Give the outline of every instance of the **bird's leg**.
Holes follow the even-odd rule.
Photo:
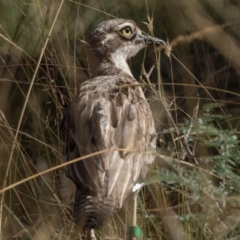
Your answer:
[[[138,194],[137,192],[134,196],[133,201],[134,199],[133,212],[133,217],[132,226],[129,227],[128,236],[129,234],[129,239],[133,240],[141,238],[141,231],[140,227],[137,226],[137,194]]]
[[[88,240],[97,240],[96,236],[95,235],[94,229],[91,229],[89,233],[89,235]]]
[[[137,194],[135,194],[133,200],[134,201],[133,204],[133,219],[132,224],[133,226],[137,226]]]

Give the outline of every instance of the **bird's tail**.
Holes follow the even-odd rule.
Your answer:
[[[115,209],[115,203],[114,199],[110,196],[106,197],[102,194],[98,194],[97,196],[91,196],[84,193],[79,189],[77,189],[76,192],[74,207],[74,216],[78,227],[83,230],[92,229],[97,229],[102,227],[106,225]]]

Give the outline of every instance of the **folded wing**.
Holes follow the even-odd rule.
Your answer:
[[[147,165],[153,162],[154,156],[149,152],[150,148],[155,148],[155,129],[152,115],[141,88],[137,86],[133,86],[132,77],[130,83],[124,78],[125,83],[123,88],[119,87],[123,80],[118,77],[113,77],[110,83],[108,79],[105,83],[102,77],[101,81],[97,78],[87,82],[82,86],[80,95],[73,100],[68,109],[63,124],[63,132],[64,144],[63,149],[64,161],[68,161],[78,157],[98,152],[99,151],[109,149],[109,151],[89,158],[67,166],[66,169],[66,174],[75,184],[77,188],[82,189],[90,195],[95,197],[99,194],[106,199],[111,197],[115,203],[115,207],[120,208],[125,200],[131,195],[134,184],[141,178],[145,176],[147,169]],[[125,86],[129,83],[130,87]]]

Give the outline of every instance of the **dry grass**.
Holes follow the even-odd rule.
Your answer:
[[[164,55],[162,49],[148,49],[133,59],[130,63],[134,76],[139,79],[151,104],[159,136],[156,154],[156,163],[148,177],[149,184],[140,192],[138,199],[138,223],[142,229],[144,239],[238,239],[240,235],[239,216],[240,205],[239,200],[239,113],[240,85],[239,81],[240,57],[239,31],[240,7],[238,1],[183,1],[179,2],[165,1],[106,1],[25,1],[3,0],[1,4],[0,25],[0,210],[0,239],[73,239],[77,237],[73,231],[74,225],[71,220],[71,211],[59,201],[55,188],[56,176],[61,165],[61,138],[59,132],[59,125],[67,103],[78,90],[79,85],[88,78],[88,64],[82,44],[89,32],[101,21],[116,17],[129,18],[135,20],[140,27],[148,33],[169,41],[172,51]],[[131,222],[131,200],[112,220],[106,228],[97,234],[119,237],[127,238],[126,230]]]

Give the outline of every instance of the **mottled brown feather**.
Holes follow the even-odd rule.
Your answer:
[[[139,32],[134,22],[120,19],[118,20],[110,20],[99,26],[95,29],[90,37],[89,43],[91,47],[89,55],[101,60],[96,67],[96,71],[92,73],[95,77],[82,84],[79,95],[75,97],[69,105],[67,112],[64,118],[62,130],[63,134],[63,160],[66,162],[70,160],[106,149],[110,149],[110,151],[67,166],[65,169],[66,174],[62,175],[63,189],[67,182],[64,178],[69,177],[76,187],[74,208],[75,218],[81,228],[94,228],[101,227],[109,218],[114,210],[121,207],[126,200],[133,194],[132,190],[135,184],[144,178],[147,171],[148,165],[154,161],[154,155],[147,151],[156,147],[154,121],[150,109],[143,92],[137,81],[128,73],[114,66],[114,64],[108,57],[120,40],[115,36],[104,40],[105,35],[118,29],[118,24],[130,23],[138,34]],[[144,45],[134,47],[133,53],[129,52],[127,58],[133,57]],[[62,190],[62,199],[70,201],[66,191]],[[89,59],[90,62],[96,63],[96,61]]]

